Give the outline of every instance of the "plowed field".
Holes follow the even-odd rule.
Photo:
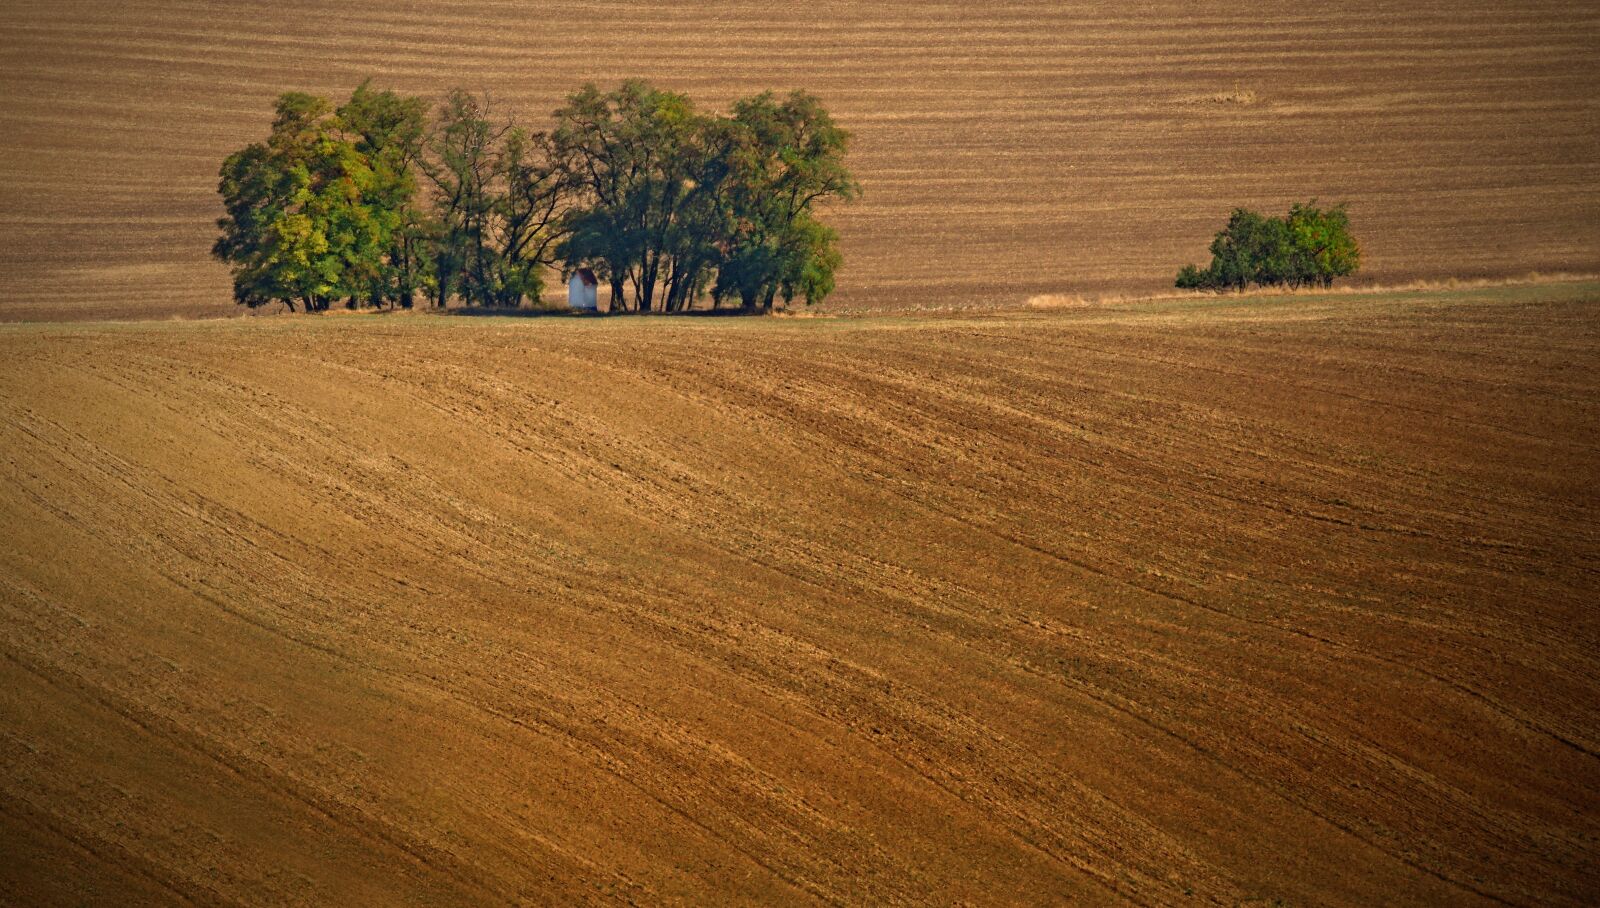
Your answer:
[[[841,2],[668,3],[246,0],[7,0],[0,27],[0,320],[232,314],[226,269],[206,258],[220,209],[215,174],[225,154],[266,134],[272,97],[291,88],[343,97],[367,75],[383,86],[437,98],[452,84],[489,92],[499,107],[537,125],[579,84],[641,75],[717,107],[764,88],[812,90],[857,137],[853,161],[867,193],[858,205],[833,212],[847,262],[833,306],[852,309],[963,305],[1014,306],[1037,292],[1141,292],[1167,286],[1179,265],[1200,259],[1211,236],[1236,204],[1282,212],[1293,199],[1348,200],[1372,281],[1600,269],[1600,8],[1567,0],[1309,4],[1298,2]]]
[[[1600,285],[1448,293],[1218,301],[952,319],[482,319],[425,315],[6,328],[0,335],[0,899],[8,904],[1060,904],[1592,905],[1600,893],[1600,320]]]

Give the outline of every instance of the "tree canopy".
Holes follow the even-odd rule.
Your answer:
[[[219,185],[226,212],[213,253],[232,267],[236,300],[251,307],[274,301],[316,312],[341,299],[346,306],[408,306],[421,294],[440,307],[455,301],[474,306],[513,307],[540,296],[546,269],[590,268],[611,287],[612,309],[690,309],[709,294],[714,306],[735,298],[746,308],[771,308],[778,298],[818,303],[832,291],[840,261],[836,233],[819,220],[819,205],[856,198],[860,189],[844,164],[849,138],[812,95],[765,93],[738,101],[728,116],[700,112],[689,97],[632,79],[607,92],[588,84],[568,97],[548,132],[531,131],[493,112],[489,98],[456,89],[429,115],[425,102],[363,85],[337,110],[326,99],[294,92],[279,97],[270,136],[226,158]]]
[[[557,112],[551,146],[557,168],[568,176],[577,202],[562,256],[569,265],[588,263],[611,284],[614,301],[630,293],[638,309],[689,307],[708,288],[718,306],[724,297],[737,296],[744,306],[771,308],[777,295],[817,302],[832,290],[832,274],[839,264],[835,234],[814,219],[818,202],[854,199],[860,190],[843,163],[849,135],[836,126],[816,98],[798,91],[781,100],[769,92],[736,102],[732,117],[701,115],[687,96],[659,90],[642,81],[630,81],[608,94],[588,85]]]
[[[1350,230],[1349,218],[1344,204],[1322,210],[1315,202],[1295,203],[1285,217],[1267,217],[1244,208],[1236,209],[1210,246],[1212,261],[1204,270],[1193,264],[1182,267],[1174,284],[1181,289],[1242,290],[1249,286],[1330,287],[1335,279],[1354,273],[1360,266],[1361,250]]]

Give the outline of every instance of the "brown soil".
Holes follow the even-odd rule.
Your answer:
[[[686,903],[1592,904],[1600,893],[1600,324],[1600,284],[1363,297],[1220,300],[949,319],[479,319],[418,316],[4,328],[0,338],[0,903],[308,904]]]
[[[1349,200],[1373,281],[1600,269],[1600,14],[1567,0],[1309,4],[1298,2],[1061,3],[1057,0],[969,3],[847,2],[688,4],[414,2],[207,2],[62,0],[7,4],[0,32],[0,320],[232,314],[226,271],[206,258],[218,214],[216,171],[226,153],[266,134],[273,95],[290,88],[344,96],[366,75],[398,89],[437,97],[450,84],[490,91],[496,103],[537,124],[579,83],[645,76],[716,106],[766,87],[815,91],[858,138],[854,160],[867,192],[858,206],[835,212],[847,260],[834,304],[841,309],[925,304],[1018,305],[1035,293],[1141,293],[1167,286],[1179,265],[1203,258],[1208,240],[1235,204],[1282,210],[1294,199]]]

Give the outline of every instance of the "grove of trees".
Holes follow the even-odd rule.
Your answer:
[[[545,271],[588,267],[611,288],[612,309],[680,311],[709,296],[715,306],[734,301],[748,309],[771,309],[777,300],[816,303],[831,293],[840,259],[836,233],[816,218],[818,203],[856,198],[860,188],[843,163],[849,138],[811,95],[765,93],[738,101],[727,116],[699,112],[687,96],[631,80],[610,92],[586,85],[555,112],[552,130],[534,132],[495,114],[486,96],[453,90],[432,114],[423,100],[361,85],[343,106],[301,92],[280,95],[269,137],[226,158],[218,186],[226,209],[212,253],[231,267],[236,301],[251,307],[276,302],[317,312],[333,305],[411,307],[419,297],[439,306],[515,307],[540,297]]]
[[[1249,286],[1330,287],[1335,278],[1350,275],[1359,268],[1362,250],[1350,231],[1348,214],[1343,204],[1322,210],[1315,202],[1295,203],[1285,217],[1267,217],[1244,208],[1236,209],[1210,245],[1212,261],[1205,270],[1191,264],[1181,268],[1174,283],[1179,289],[1242,290]]]

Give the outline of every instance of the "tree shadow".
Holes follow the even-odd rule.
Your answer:
[[[446,308],[441,314],[464,317],[553,318],[578,319],[641,318],[700,318],[755,317],[771,314],[761,309],[745,309],[737,307],[725,307],[720,309],[700,308],[673,312],[624,310],[615,312],[587,310],[475,307]]]
[[[442,309],[442,314],[454,317],[493,317],[516,318],[560,318],[575,319],[604,317],[606,313],[557,309],[474,307],[457,307]]]
[[[767,310],[757,309],[745,309],[737,307],[726,307],[718,309],[704,308],[686,310],[668,313],[618,313],[622,314],[647,315],[656,315],[676,317],[695,317],[712,318],[735,317],[757,317],[771,313]]]

